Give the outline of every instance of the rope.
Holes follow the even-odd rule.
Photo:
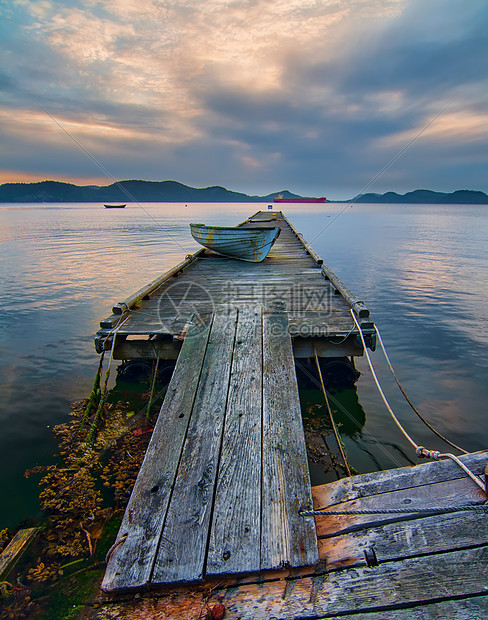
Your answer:
[[[356,327],[354,324],[351,329],[340,341],[336,342],[332,340],[329,340],[330,343],[334,345],[339,345],[346,341],[347,339],[352,333],[355,329]]]
[[[394,413],[382,389],[373,366],[364,338],[360,325],[356,318],[353,310],[351,308],[350,312],[359,332],[364,351],[366,357],[376,385],[386,407],[398,427],[402,433],[415,449],[417,456],[438,460],[441,458],[449,458],[459,465],[476,484],[482,489],[485,494],[488,494],[484,483],[463,463],[455,455],[448,453],[443,453],[433,450],[429,450],[424,447],[419,445],[414,441],[403,427]]]
[[[150,396],[147,408],[146,417],[149,420],[151,413],[151,407],[153,403],[153,398],[156,381],[157,377],[160,360],[160,355],[158,351],[155,364],[151,387]]]
[[[103,388],[101,391],[100,397],[95,415],[86,439],[86,444],[92,444],[95,440],[99,424],[106,401],[108,390],[108,384],[115,345],[117,333],[124,323],[128,320],[129,316],[127,316],[124,320],[120,322],[116,327],[111,330],[104,342],[105,343],[107,341],[111,334],[113,334],[112,344],[111,346],[109,360],[105,376]]]
[[[110,331],[106,338],[104,342],[106,342],[112,333],[113,335],[112,342],[109,359],[102,394],[102,400],[105,400],[108,389],[108,382],[110,374],[111,367],[115,345],[117,333],[119,330],[129,318],[128,315],[123,321],[119,322],[117,326]]]
[[[385,356],[385,358],[389,367],[398,386],[409,405],[416,414],[428,428],[442,440],[457,450],[465,454],[468,454],[468,452],[455,444],[445,437],[439,432],[424,418],[413,404],[407,394],[400,382],[392,366],[384,344],[377,326],[375,324],[375,330],[381,347]]]
[[[418,446],[416,452],[419,457],[431,458],[435,460],[439,460],[441,458],[449,458],[459,465],[472,480],[487,494],[486,485],[481,481],[479,477],[474,474],[459,458],[454,455],[450,453],[441,453],[438,451],[433,450],[429,450],[422,446]]]
[[[316,351],[315,344],[314,345],[314,355],[315,361],[317,368],[321,386],[327,408],[331,422],[336,441],[348,476],[351,477],[351,472],[347,461],[339,434],[336,427],[332,412],[327,395]]]
[[[98,407],[98,404],[101,397],[100,382],[103,366],[105,350],[102,350],[98,367],[96,375],[94,381],[91,393],[84,411],[81,423],[82,429],[86,421],[91,415],[93,409]]]
[[[323,509],[307,511],[303,511],[299,513],[302,517],[310,516],[331,515],[335,516],[342,515],[355,515],[394,514],[411,514],[428,515],[446,513],[450,513],[460,511],[475,511],[479,510],[488,511],[488,504],[479,504],[477,505],[463,505],[455,507],[451,507],[426,509],[418,509],[414,508],[366,510],[333,510]]]
[[[418,446],[403,427],[395,415],[382,389],[373,366],[370,355],[369,355],[362,331],[352,309],[350,311],[353,318],[359,331],[359,333],[366,357],[376,385],[386,407],[396,424],[402,433],[416,450]]]

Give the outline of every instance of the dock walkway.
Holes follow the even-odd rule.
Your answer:
[[[356,313],[364,335],[372,341],[374,326],[365,307],[326,266],[280,212],[258,212],[240,226],[280,226],[280,235],[265,262],[253,263],[228,259],[204,248],[113,309],[113,315],[102,322],[97,342],[100,349],[111,347],[115,359],[177,357],[177,363],[145,459],[137,478],[102,585],[106,591],[134,589],[180,582],[194,582],[214,576],[314,565],[319,558],[314,519],[299,514],[312,507],[311,488],[294,361],[295,357],[362,355],[362,347],[350,310]]]
[[[488,508],[480,506],[488,501],[486,494],[451,460],[443,460],[409,467],[354,476],[312,488],[315,510],[344,511],[369,511],[401,508],[421,511],[436,509],[438,513],[365,514],[323,515],[315,517],[319,548],[319,562],[314,566],[207,580],[200,586],[173,587],[146,593],[138,600],[114,593],[98,602],[101,606],[90,614],[90,620],[127,620],[157,618],[161,620],[196,620],[205,616],[205,610],[219,603],[225,607],[225,619],[232,620],[322,620],[340,617],[350,620],[426,620],[449,618],[453,620],[486,620],[488,607]],[[460,457],[471,471],[482,478],[488,462],[488,451]],[[452,510],[457,507],[470,506],[478,507],[474,511]]]
[[[375,620],[386,618],[436,618],[483,619],[488,608],[488,519],[485,493],[451,459],[357,476],[311,488],[294,363],[294,357],[358,355],[364,353],[349,312],[353,309],[369,346],[374,347],[374,326],[365,307],[322,262],[280,212],[260,212],[241,225],[280,225],[281,235],[264,263],[255,264],[229,260],[203,249],[113,309],[98,335],[99,350],[112,346],[116,358],[173,356],[177,361],[148,449],[108,562],[102,586],[105,598],[89,618],[186,620],[202,618],[211,604],[222,603],[228,620],[319,620],[336,617]],[[465,464],[486,483],[487,451],[461,457]],[[311,509],[342,513],[303,515]]]
[[[176,358],[193,315],[209,313],[227,308],[237,308],[255,305],[268,308],[276,301],[284,302],[288,317],[295,357],[312,357],[314,346],[321,357],[362,355],[362,346],[349,310],[355,310],[368,345],[373,346],[374,325],[363,301],[352,293],[313,250],[280,212],[257,212],[240,225],[246,227],[253,226],[280,227],[280,235],[263,263],[252,263],[226,258],[203,248],[124,301],[114,306],[112,315],[101,321],[101,328],[97,334],[96,345],[99,353],[116,328],[117,341],[113,354],[115,359],[154,358]]]
[[[314,565],[319,557],[313,517],[300,516],[300,511],[312,509],[312,501],[306,451],[287,315],[279,311],[264,311],[259,307],[232,309],[201,316],[190,325],[142,466],[125,513],[117,540],[120,544],[110,558],[103,584],[105,591],[131,589],[180,582],[194,582],[210,576],[252,572],[275,568]]]
[[[314,508],[338,511],[378,511],[395,508],[426,510],[437,509],[438,514],[423,513],[322,515],[315,517],[319,546],[319,560],[317,565],[300,570],[287,570],[208,580],[200,587],[175,587],[165,591],[148,593],[137,602],[114,598],[107,599],[89,619],[100,620],[108,615],[114,620],[143,620],[156,617],[162,620],[198,620],[205,610],[218,602],[226,608],[225,618],[231,620],[324,620],[334,618],[370,620],[425,620],[449,618],[455,620],[485,620],[488,608],[488,508],[480,506],[488,501],[486,494],[451,460],[442,461],[355,476],[313,488]],[[462,456],[463,462],[481,479],[488,462],[488,451]],[[467,505],[478,506],[474,511],[452,510]]]

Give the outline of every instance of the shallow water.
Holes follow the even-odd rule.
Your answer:
[[[146,203],[108,211],[99,204],[66,204],[0,205],[0,285],[3,303],[0,312],[0,454],[2,473],[0,480],[0,529],[38,513],[36,481],[23,478],[24,469],[51,461],[55,446],[50,427],[66,420],[71,401],[88,396],[98,361],[92,342],[100,320],[110,314],[111,307],[198,248],[188,232],[191,221],[235,225],[266,205],[248,204],[168,204]],[[362,297],[379,327],[397,373],[415,404],[437,429],[470,451],[488,447],[487,413],[488,321],[486,310],[488,303],[488,211],[484,205],[322,205],[282,205],[286,216],[352,290]],[[391,421],[378,395],[364,359],[357,364],[363,374],[357,385],[359,402],[366,419],[360,431],[354,424],[344,441],[352,465],[361,472],[400,466],[416,461],[413,450]],[[420,423],[395,386],[379,350],[372,356],[388,398],[417,443],[444,450],[445,446]],[[349,405],[338,402],[334,407],[347,419]]]

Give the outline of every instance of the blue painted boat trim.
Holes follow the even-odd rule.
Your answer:
[[[196,241],[205,247],[222,255],[250,262],[260,262],[265,259],[280,233],[280,227],[235,227],[209,226],[202,224],[190,224],[191,234]]]

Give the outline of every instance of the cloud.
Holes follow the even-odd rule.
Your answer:
[[[19,0],[10,3],[1,45],[0,129],[15,160],[0,155],[0,167],[44,173],[48,153],[53,173],[58,165],[62,174],[93,176],[93,161],[86,160],[67,137],[66,131],[95,157],[109,163],[116,177],[173,178],[195,185],[217,183],[253,193],[289,186],[296,191],[322,193],[328,188],[347,197],[360,190],[447,104],[447,110],[410,148],[416,157],[403,156],[372,189],[413,190],[431,171],[432,179],[423,185],[452,189],[468,185],[487,190],[486,175],[475,176],[488,158],[486,146],[487,78],[483,63],[488,54],[487,26],[488,8],[483,0],[462,1],[378,0],[207,0],[68,0],[64,2]],[[448,163],[449,176],[442,171],[442,161]]]

